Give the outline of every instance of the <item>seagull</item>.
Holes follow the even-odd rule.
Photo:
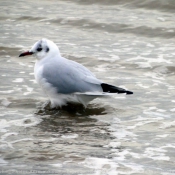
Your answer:
[[[98,97],[104,97],[112,94],[113,93],[119,93],[132,94],[134,93],[125,89],[108,84],[96,78],[94,74],[88,69],[82,65],[74,61],[65,58],[61,56],[60,52],[57,46],[53,41],[43,38],[35,43],[30,50],[20,54],[19,57],[27,56],[30,55],[34,55],[37,59],[34,69],[34,75],[37,82],[41,87],[48,97],[51,103],[51,107],[61,107],[70,103],[77,103],[82,104],[85,108],[89,102]]]

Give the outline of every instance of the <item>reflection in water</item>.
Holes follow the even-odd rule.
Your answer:
[[[38,106],[38,112],[37,110],[36,114],[45,115],[50,115],[58,112],[62,113],[66,112],[66,115],[70,115],[77,116],[75,115],[81,116],[98,115],[102,115],[106,114],[105,109],[104,107],[100,107],[94,104],[88,105],[86,109],[82,104],[71,103],[67,103],[67,105],[60,107],[52,108],[50,102],[51,101],[48,101],[46,102],[40,106]]]
[[[54,132],[58,132],[62,134],[78,132],[85,132],[89,133],[89,128],[93,128],[97,125],[103,127],[103,126],[107,126],[106,124],[102,124],[97,120],[93,118],[89,117],[91,116],[98,115],[105,115],[107,110],[103,107],[99,107],[95,105],[91,104],[85,109],[84,110],[83,106],[73,104],[75,105],[70,105],[66,106],[61,109],[44,109],[40,110],[35,114],[42,116],[43,121],[36,127],[38,127],[43,131]]]

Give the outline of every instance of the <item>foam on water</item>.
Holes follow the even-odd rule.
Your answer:
[[[86,166],[90,168],[93,168],[95,171],[93,175],[112,175],[117,173],[118,174],[116,171],[116,170],[118,166],[118,164],[114,162],[113,161],[108,159],[102,158],[88,157],[90,158],[88,158],[83,162],[81,164]]]
[[[68,135],[62,135],[61,137],[65,139],[73,139],[78,137],[78,134],[70,134]]]
[[[14,119],[9,120],[3,119],[0,120],[0,132],[4,132],[8,131],[8,128],[12,127],[13,126],[18,126],[29,127],[34,126],[41,122],[41,119],[37,118],[30,114],[25,117],[25,118],[13,120]],[[19,115],[18,111],[11,111],[11,115],[12,115],[16,113]],[[5,129],[6,128],[7,128],[7,130]]]

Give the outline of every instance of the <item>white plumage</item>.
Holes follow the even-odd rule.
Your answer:
[[[95,77],[92,72],[82,65],[76,62],[67,59],[61,56],[58,47],[51,41],[46,39],[42,39],[34,44],[30,51],[24,52],[20,56],[32,55],[33,53],[37,59],[35,66],[34,71],[35,78],[37,82],[48,96],[51,102],[52,107],[65,105],[69,102],[80,103],[86,107],[89,101],[93,100],[94,98],[103,96],[110,95],[110,93],[123,93],[132,94],[132,92],[110,85],[104,83]]]

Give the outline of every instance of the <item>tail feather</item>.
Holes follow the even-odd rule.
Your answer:
[[[102,83],[101,86],[103,90],[103,92],[116,93],[120,93],[133,94],[133,92],[125,90],[125,89],[118,87],[113,86],[108,84]]]

